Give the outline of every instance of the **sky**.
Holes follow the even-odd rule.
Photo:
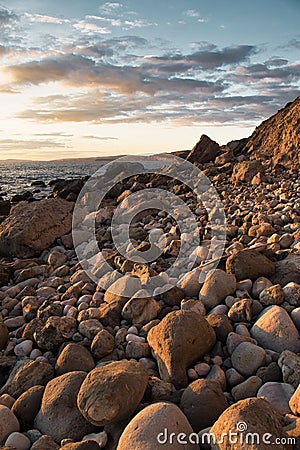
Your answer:
[[[192,148],[202,134],[206,134],[222,145],[231,140],[249,136],[257,125],[300,94],[300,0],[152,0],[121,0],[117,2],[71,0],[0,0],[0,159],[25,159],[44,160],[172,151]]]

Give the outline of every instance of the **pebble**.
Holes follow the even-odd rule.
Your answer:
[[[209,372],[211,368],[211,366],[205,363],[199,363],[194,366],[194,369],[197,373],[199,377],[205,377]]]
[[[15,401],[15,400],[11,395],[7,394],[2,394],[0,397],[0,405],[2,405],[8,407],[10,409],[11,409]]]
[[[295,391],[295,389],[290,385],[286,383],[270,382],[263,384],[257,393],[257,397],[264,398],[279,410],[283,414],[287,414],[291,412],[291,410],[289,406],[289,402],[291,398]]]
[[[4,322],[8,329],[11,329],[18,328],[25,324],[25,318],[22,316],[17,316],[15,317],[6,319]]]
[[[257,299],[262,291],[267,288],[272,286],[272,282],[267,278],[263,277],[258,277],[253,284],[252,292],[253,298]]]
[[[138,335],[138,331],[137,327],[133,326],[131,326],[130,328],[129,326],[127,333],[130,334]]]
[[[99,448],[104,448],[107,443],[108,439],[107,433],[104,431],[103,431],[99,433],[88,434],[90,435],[86,435],[82,438],[82,442],[83,441],[89,440],[97,442],[99,446]]]
[[[235,401],[237,401],[248,398],[249,397],[255,397],[258,391],[262,384],[262,380],[258,377],[256,376],[252,376],[248,378],[248,379],[241,383],[237,385],[232,389],[231,393]]]
[[[244,381],[244,377],[235,369],[233,368],[229,368],[225,373],[227,382],[229,385],[229,386],[233,387],[237,385],[242,383]]]
[[[7,406],[1,405],[0,406],[0,442],[5,441],[10,434],[14,432],[18,432],[20,427],[17,419],[15,416]]]
[[[11,434],[10,435],[5,442],[5,445],[8,446],[16,448],[18,450],[26,450],[30,449],[31,445],[31,443],[28,437],[18,432],[15,432]]]
[[[238,324],[235,329],[235,332],[240,335],[244,336],[251,337],[248,329],[244,324]]]
[[[27,356],[31,353],[33,346],[33,342],[30,340],[26,340],[18,344],[14,347],[14,352],[16,356],[21,357]]]
[[[213,365],[209,373],[206,378],[208,380],[213,380],[219,382],[223,390],[225,390],[226,386],[226,376],[224,372],[219,366],[220,365]]]
[[[293,321],[293,322],[299,331],[300,329],[300,307],[293,309],[291,313],[291,318]]]
[[[231,356],[233,366],[238,372],[247,377],[255,374],[259,367],[263,366],[265,364],[266,354],[265,350],[258,346],[250,342],[241,342],[236,348],[233,352]]]
[[[252,342],[253,344],[257,344],[257,341],[252,338],[247,336],[243,336],[233,332],[230,332],[227,337],[226,344],[228,352],[230,355],[234,352],[235,348],[243,342]]]
[[[279,305],[283,303],[284,302],[285,296],[284,292],[282,288],[279,284],[277,284],[264,289],[264,290],[260,292],[259,297],[260,302],[265,306],[274,305]]]
[[[138,342],[145,343],[145,341],[146,341],[144,337],[138,336],[134,334],[130,333],[126,335],[126,341],[129,342],[133,341],[134,342]]]

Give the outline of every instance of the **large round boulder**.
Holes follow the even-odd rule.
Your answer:
[[[148,334],[148,342],[154,353],[158,363],[159,371],[161,378],[165,381],[173,383],[177,388],[186,387],[188,381],[187,374],[187,368],[211,350],[216,341],[216,336],[214,331],[204,317],[194,311],[184,310],[179,310],[170,313],[156,326],[151,329]]]
[[[80,411],[87,421],[97,426],[103,426],[124,420],[131,416],[134,412],[142,399],[147,386],[148,374],[144,366],[138,362],[123,360],[121,361],[108,363],[96,368],[89,373],[83,383],[78,394],[77,403]]]
[[[186,417],[176,405],[165,402],[161,402],[150,405],[137,414],[125,429],[118,443],[117,450],[157,450],[158,446],[168,450],[179,450],[183,449],[190,450],[195,450],[200,448],[195,444],[197,437],[193,431]],[[185,445],[182,441],[186,441]]]
[[[82,371],[76,371],[64,374],[54,379],[47,384],[42,400],[41,407],[34,421],[34,426],[44,434],[52,436],[57,443],[63,439],[70,438],[74,440],[80,440],[85,435],[95,431],[95,427],[84,418],[77,407],[77,395],[82,384],[87,374]]]

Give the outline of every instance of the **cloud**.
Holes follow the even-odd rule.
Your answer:
[[[236,123],[248,125],[250,121],[253,125],[258,121],[271,115],[287,101],[294,98],[287,91],[282,97],[274,92],[270,95],[227,96],[222,97],[217,95],[195,97],[192,93],[184,97],[179,96],[171,98],[162,95],[154,98],[139,96],[121,96],[117,98],[108,95],[102,99],[96,92],[74,99],[63,96],[53,104],[50,99],[46,100],[42,108],[35,110],[28,110],[21,113],[19,117],[23,118],[54,122],[89,122],[103,124],[145,123],[156,122],[167,123],[184,126],[207,124],[231,124]]]
[[[96,27],[95,23],[102,23],[108,26],[117,27],[121,27],[125,30],[128,30],[136,28],[142,28],[154,25],[156,26],[158,24],[151,22],[150,22],[144,19],[138,19],[126,18],[122,19],[120,18],[116,19],[116,18],[97,16],[93,15],[89,15],[84,18],[88,22],[86,23],[91,23],[95,25]],[[80,22],[84,23],[84,21]]]
[[[110,24],[111,26],[118,27],[122,26],[122,21],[119,19],[104,17],[92,15],[89,15],[85,17],[85,19],[90,21],[94,21],[98,22],[98,21]]]
[[[197,18],[200,16],[200,13],[197,11],[193,9],[190,9],[185,11],[184,10],[183,14],[188,17]]]
[[[86,34],[92,35],[96,33],[99,34],[110,34],[111,32],[108,28],[104,27],[100,27],[93,23],[86,22],[85,20],[82,20],[78,22],[74,24],[73,23],[73,27],[83,33],[88,33]]]
[[[206,92],[216,92],[224,89],[223,83],[217,82],[212,82],[205,80],[199,80],[187,77],[184,78],[172,76],[159,76],[152,74],[148,67],[118,66],[101,62],[97,63],[91,59],[76,55],[61,55],[61,56],[49,58],[39,61],[12,66],[8,70],[17,85],[24,84],[40,84],[55,81],[59,81],[74,86],[78,86],[95,85],[116,90],[120,92],[129,94],[137,92],[143,92],[149,95],[153,95],[158,92],[165,91],[177,91],[183,93],[200,90]]]
[[[173,63],[181,64],[188,69],[196,68],[209,69],[215,69],[227,65],[239,64],[240,63],[248,60],[250,56],[257,52],[257,48],[252,45],[238,45],[236,46],[224,47],[223,49],[219,50],[215,48],[211,49],[201,49],[191,54],[186,55],[178,54],[173,55],[171,54],[163,56],[148,58],[148,61],[153,64],[166,65]]]
[[[31,140],[6,139],[0,139],[0,151],[8,151],[12,150],[14,151],[19,149],[22,150],[32,150],[46,148],[64,148],[69,147],[65,144],[54,140]]]
[[[286,59],[285,59],[277,57],[274,57],[269,59],[264,63],[268,66],[283,66],[288,64],[290,62]]]
[[[99,11],[106,14],[113,14],[117,11],[124,8],[123,4],[116,2],[106,2],[101,6],[99,7]]]
[[[19,21],[19,17],[12,11],[2,6],[0,6],[0,30],[2,27],[9,26]]]
[[[53,132],[49,133],[34,133],[33,136],[42,137],[48,136],[52,136],[57,137],[57,136],[62,137],[71,137],[75,136],[73,134],[69,134],[62,132]]]
[[[256,83],[260,81],[266,83],[285,83],[298,82],[300,79],[300,61],[279,67],[273,67],[268,63],[261,63],[251,64],[247,66],[241,66],[237,67],[235,73],[228,76],[232,81],[242,83]]]
[[[90,135],[85,135],[81,137],[85,139],[97,140],[101,140],[105,141],[110,140],[118,140],[120,139],[116,137],[104,136],[103,137]]]
[[[29,22],[45,23],[54,24],[61,24],[70,23],[70,20],[62,18],[49,16],[46,15],[34,14],[25,13],[24,16]]]

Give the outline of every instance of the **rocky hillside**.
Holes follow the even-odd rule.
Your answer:
[[[251,159],[264,160],[271,162],[274,168],[277,164],[287,165],[290,166],[299,164],[300,160],[300,96],[293,102],[289,103],[277,113],[258,126],[252,135],[247,141],[241,152],[245,155],[249,155]]]

